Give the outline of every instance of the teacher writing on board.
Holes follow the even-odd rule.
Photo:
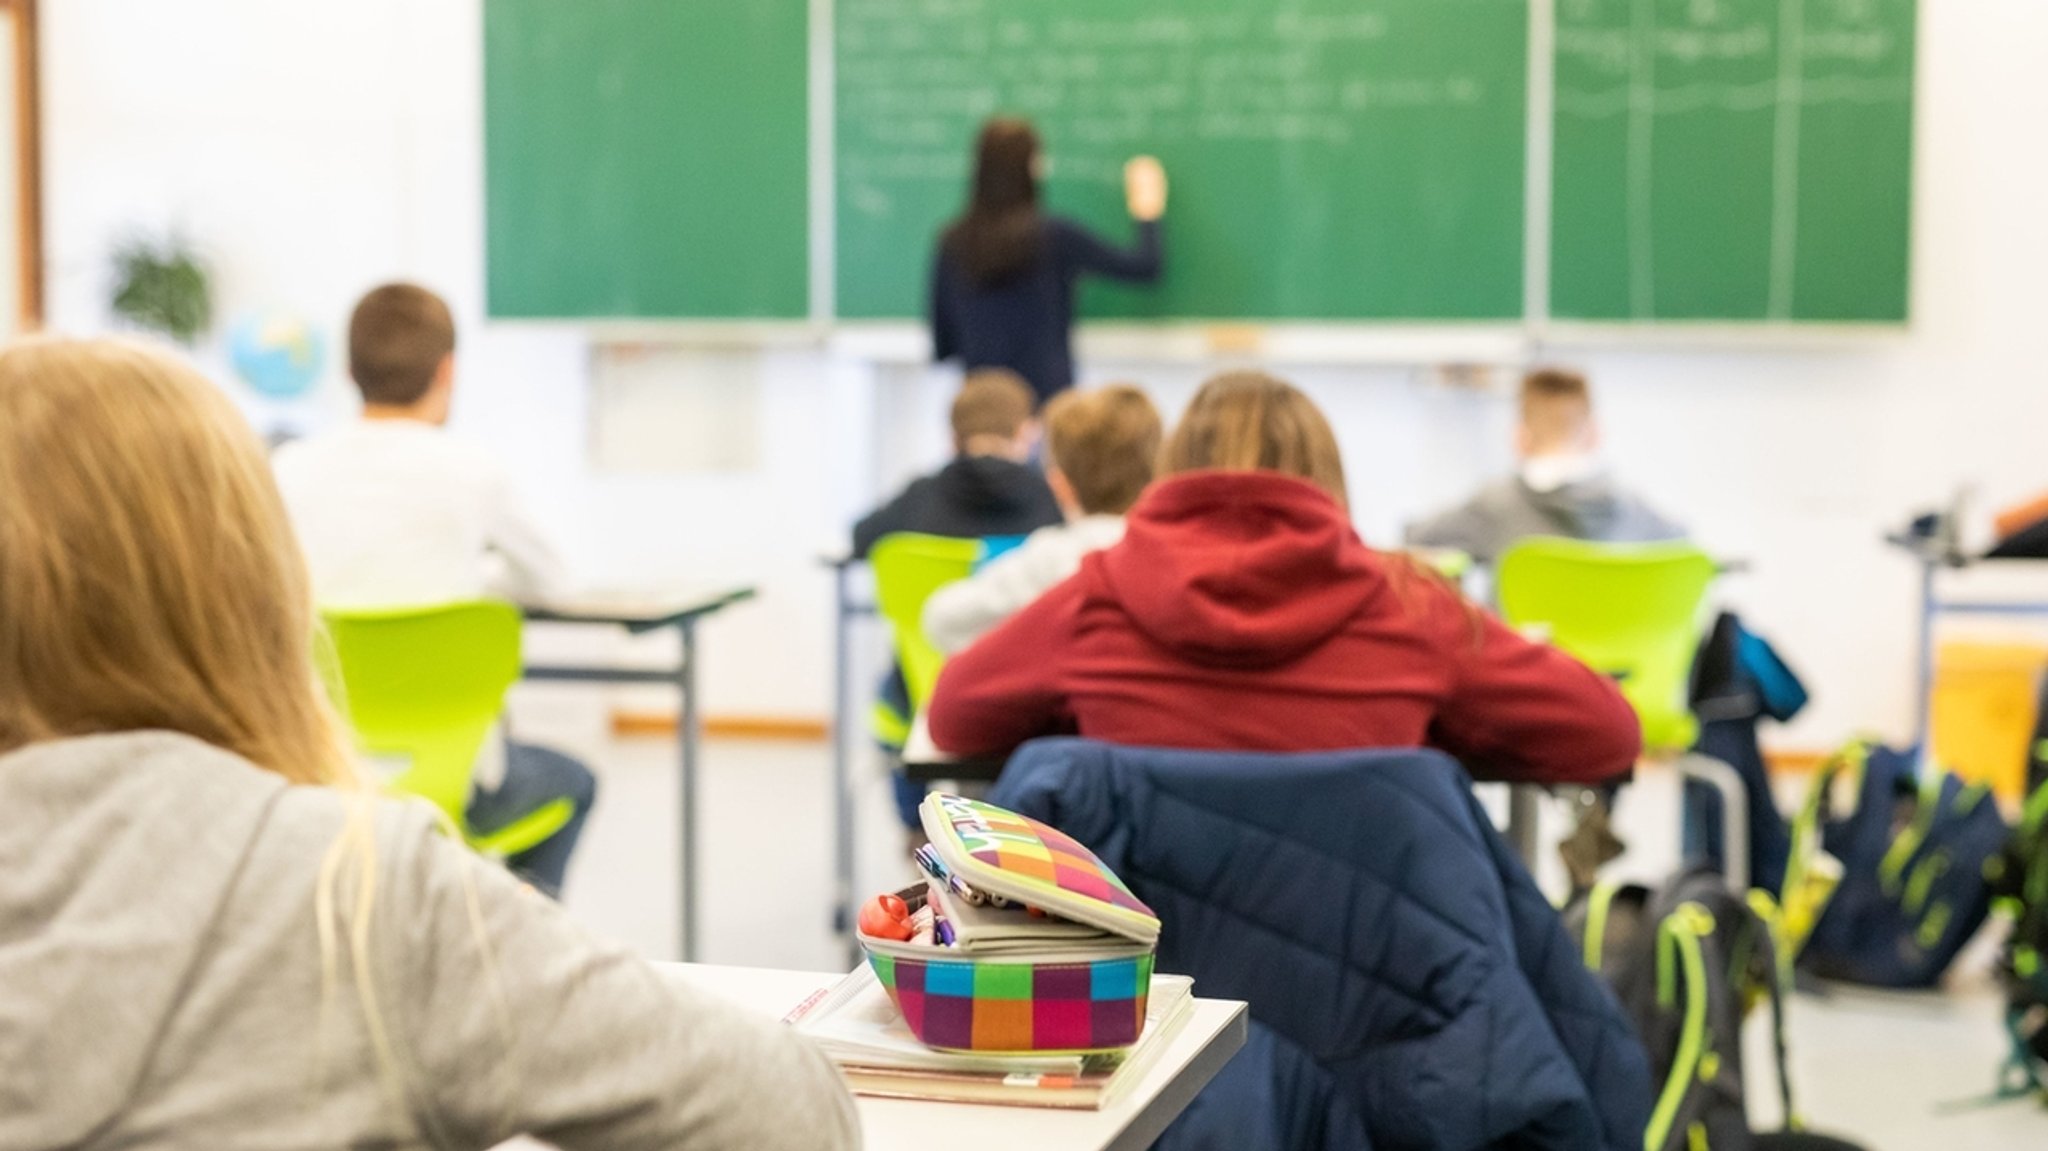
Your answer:
[[[1022,119],[998,118],[981,130],[970,204],[941,236],[931,284],[930,312],[935,360],[961,360],[968,370],[1005,367],[1029,381],[1041,403],[1073,385],[1074,371],[1071,338],[1076,283],[1088,273],[1131,282],[1156,282],[1163,265],[1160,223],[1167,201],[1167,179],[1159,161],[1146,156],[1131,160],[1125,170],[1126,197],[1138,233],[1134,248],[1118,249],[1073,221],[1039,211],[1043,159],[1037,131]]]

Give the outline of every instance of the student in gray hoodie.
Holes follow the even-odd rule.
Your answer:
[[[1405,540],[1410,546],[1461,551],[1483,564],[1493,563],[1518,540],[1538,535],[1611,543],[1638,543],[1684,539],[1684,529],[1617,485],[1597,456],[1598,436],[1588,384],[1582,374],[1557,368],[1540,368],[1525,375],[1520,396],[1521,416],[1516,445],[1520,463],[1516,474],[1488,484],[1466,502],[1409,526]]]
[[[283,508],[256,439],[219,390],[166,355],[120,343],[35,342],[0,351],[0,490],[25,495],[0,501],[0,888],[0,1148],[483,1148],[526,1134],[565,1148],[849,1149],[859,1143],[852,1104],[832,1066],[792,1030],[679,986],[624,950],[595,943],[555,906],[445,836],[424,804],[381,800],[362,778],[314,673],[312,596]]]

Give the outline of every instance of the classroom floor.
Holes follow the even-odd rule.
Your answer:
[[[1938,995],[1901,995],[1851,990],[1794,999],[1790,1026],[1798,1106],[1816,1130],[1860,1141],[1872,1151],[1989,1151],[2048,1146],[2048,1109],[2029,1102],[1969,1108],[1987,1094],[2001,1053],[1997,995],[1982,977],[1965,977],[1961,989]],[[843,969],[847,956],[830,929],[832,828],[827,749],[811,743],[714,742],[707,744],[701,790],[703,962],[813,970]],[[515,698],[514,723],[520,737],[553,744],[590,762],[600,778],[600,797],[567,884],[566,905],[589,927],[660,960],[677,958],[676,770],[674,744],[662,738],[610,738],[600,711],[570,688],[522,687]],[[907,875],[902,838],[877,773],[863,795],[857,892],[881,891]],[[1664,866],[1648,825],[1671,799],[1666,783],[1652,777],[1620,815],[1623,831],[1653,868]],[[1766,1074],[1751,1091],[1761,1119],[1776,1117],[1775,1086]],[[1750,1066],[1768,1067],[1768,1033],[1759,1023],[1749,1036]]]

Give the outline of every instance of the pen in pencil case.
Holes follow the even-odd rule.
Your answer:
[[[976,906],[988,906],[998,909],[1008,908],[1016,902],[1005,897],[975,890],[960,877],[951,873],[932,847],[928,844],[914,851],[914,856],[920,867],[931,880],[945,885],[967,903]],[[1044,914],[1036,909],[1028,909],[1035,917]]]
[[[997,897],[986,897],[970,888],[964,881],[950,873],[933,848],[928,844],[918,848],[914,854],[917,863],[930,879],[946,885],[966,902],[977,906],[986,903],[998,907],[1007,906],[1007,901]]]

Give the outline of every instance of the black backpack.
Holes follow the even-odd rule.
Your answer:
[[[1821,846],[1842,865],[1840,881],[1800,955],[1799,965],[1819,976],[1873,986],[1920,989],[1934,985],[1986,919],[1992,903],[1984,869],[2008,839],[2008,828],[1986,787],[1966,784],[1948,773],[1918,774],[1913,754],[1860,739],[1832,757],[1816,775],[1808,801],[1794,828],[1795,863],[1818,835]],[[1835,776],[1845,770],[1861,772],[1857,810],[1839,818],[1830,818],[1828,796]]]
[[[2007,1025],[2012,1048],[1999,1093],[2006,1097],[2040,1092],[2048,1099],[2048,780],[2035,785],[2021,821],[2002,852],[1985,865],[1985,875],[1997,906],[2012,918],[2013,929],[2001,958],[2000,971],[2008,999]],[[2036,762],[2042,753],[2037,740]]]
[[[1778,1087],[1786,1117],[1794,1116],[1786,1059],[1783,1005],[1784,975],[1773,933],[1774,910],[1761,897],[1756,905],[1731,893],[1720,874],[1701,868],[1687,871],[1656,891],[1640,885],[1602,883],[1576,897],[1563,911],[1568,928],[1580,944],[1588,967],[1605,977],[1636,1024],[1650,1056],[1657,1097],[1644,1144],[1647,1151],[1750,1151],[1759,1144],[1747,1118],[1741,1032],[1747,1009],[1761,999],[1769,1000],[1776,1039]]]

